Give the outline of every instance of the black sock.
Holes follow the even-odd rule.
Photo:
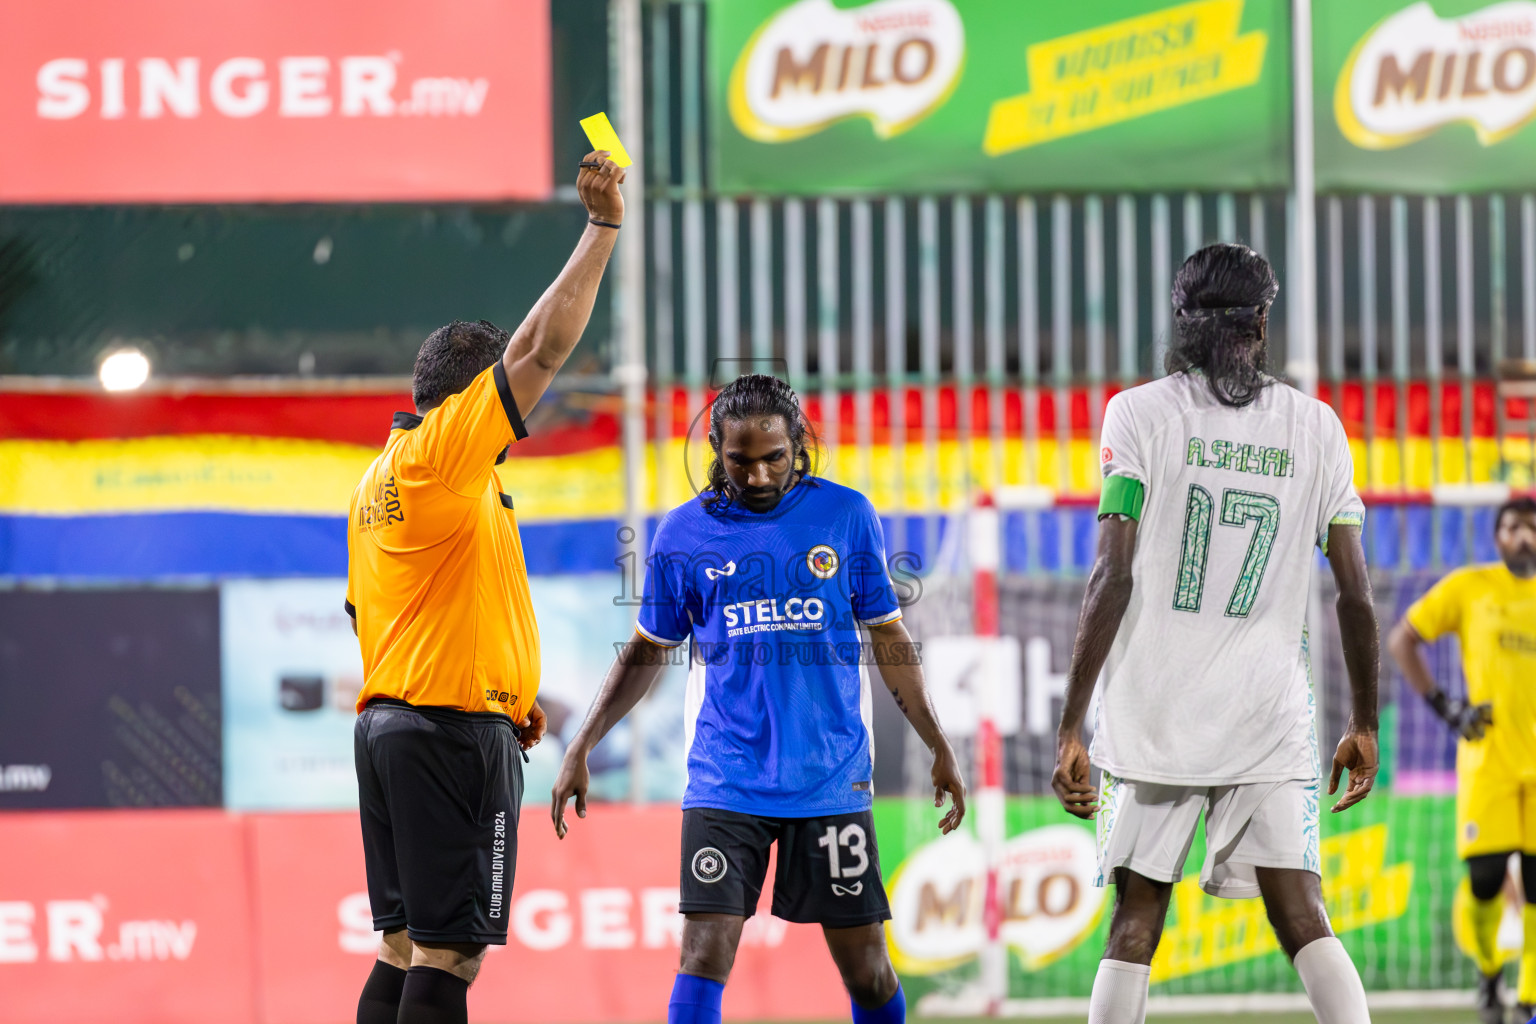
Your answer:
[[[376,959],[372,971],[366,982],[358,1003],[356,1024],[396,1024],[402,992],[407,976],[406,971]]]
[[[397,1019],[398,1024],[467,1024],[467,993],[470,983],[449,972],[428,966],[412,966],[407,973]]]

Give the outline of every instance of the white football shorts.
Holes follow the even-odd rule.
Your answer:
[[[1320,874],[1319,835],[1319,784],[1317,779],[1238,784],[1211,787],[1167,785],[1120,778],[1102,773],[1097,828],[1099,871],[1097,886],[1113,882],[1116,871],[1123,867],[1154,881],[1176,882],[1181,879],[1200,817],[1204,813],[1206,824],[1206,853],[1200,877],[1201,888],[1212,896],[1235,899],[1259,896],[1256,868],[1298,869]]]

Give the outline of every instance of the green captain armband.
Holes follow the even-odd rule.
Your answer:
[[[1124,515],[1139,521],[1144,502],[1145,488],[1141,481],[1122,476],[1109,476],[1104,481],[1098,511],[1099,517],[1116,514]]]
[[[1318,541],[1318,547],[1324,556],[1328,556],[1329,544],[1329,529],[1333,525],[1355,526],[1363,529],[1366,514],[1362,511],[1345,510],[1336,514],[1330,519],[1329,527],[1324,529]]]

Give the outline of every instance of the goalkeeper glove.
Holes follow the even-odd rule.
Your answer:
[[[1472,704],[1460,698],[1449,698],[1441,691],[1437,689],[1427,695],[1426,700],[1440,717],[1463,738],[1472,741],[1484,738],[1487,726],[1493,723],[1491,703]]]

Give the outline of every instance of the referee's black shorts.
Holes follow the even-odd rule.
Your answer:
[[[376,930],[391,931],[405,927],[411,940],[424,943],[505,944],[516,857],[516,834],[523,784],[516,729],[507,714],[418,706],[377,697],[359,714],[353,735],[369,896]]]

